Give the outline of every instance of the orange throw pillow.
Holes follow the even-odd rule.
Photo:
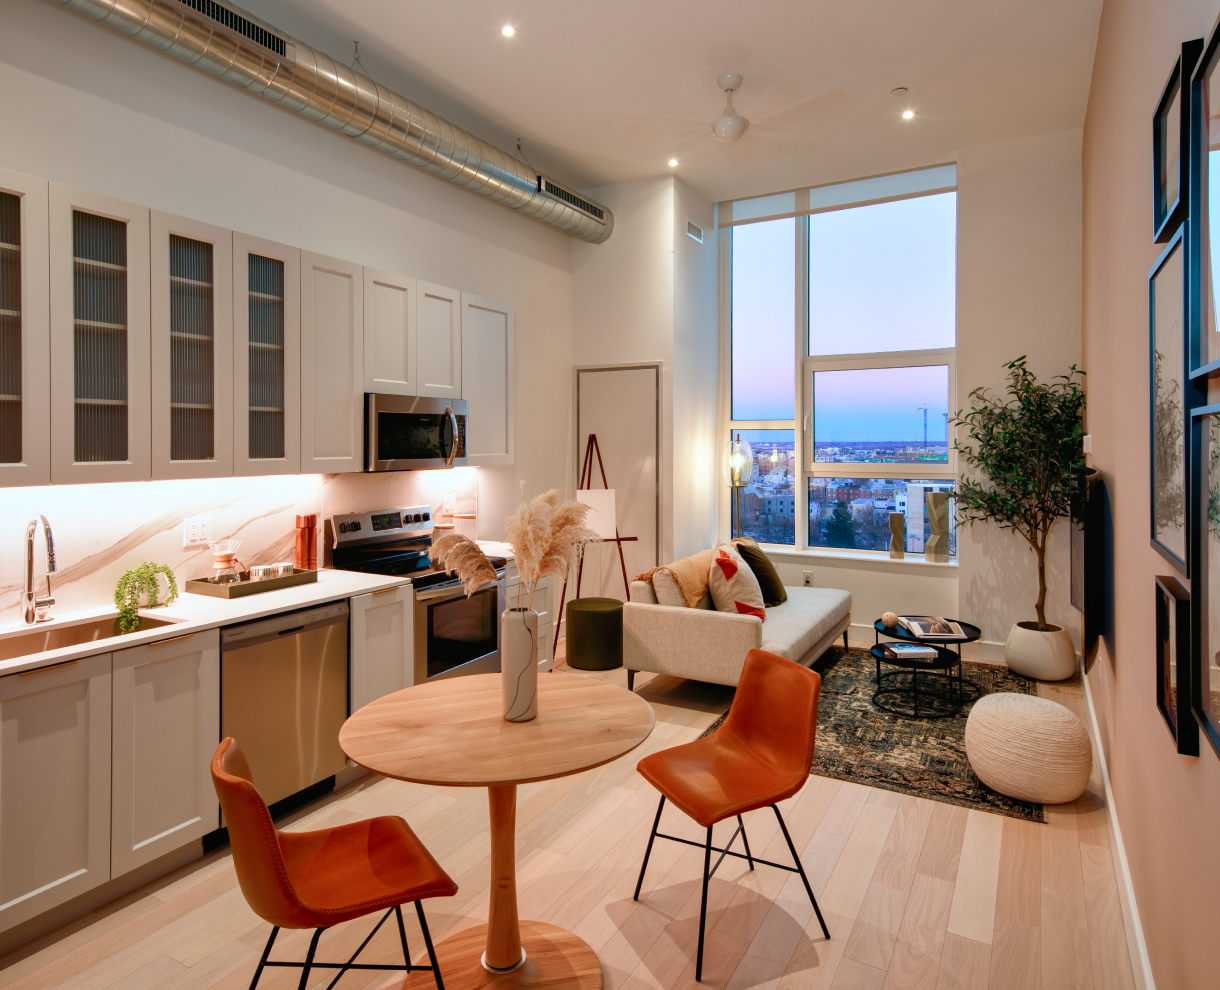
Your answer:
[[[738,552],[732,546],[722,545],[716,549],[709,572],[709,590],[714,604],[719,611],[757,616],[765,622],[766,617],[763,598],[758,580]]]

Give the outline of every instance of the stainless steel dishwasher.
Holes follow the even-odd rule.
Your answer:
[[[348,711],[348,603],[343,601],[221,629],[221,735],[235,737],[248,758],[256,786],[269,806],[341,771],[348,765],[337,738]]]

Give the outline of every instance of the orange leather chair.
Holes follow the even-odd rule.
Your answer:
[[[210,770],[228,828],[235,870],[243,893],[252,910],[274,926],[250,986],[254,990],[265,967],[303,968],[299,988],[306,990],[311,969],[339,969],[332,986],[349,970],[417,970],[433,972],[438,990],[444,987],[422,905],[422,898],[454,895],[458,888],[400,817],[381,817],[312,832],[283,832],[275,829],[268,810],[253,783],[249,765],[236,740],[224,738],[214,755]],[[314,958],[320,937],[326,928],[385,909],[386,914],[346,963],[319,963]],[[405,965],[370,965],[354,963],[356,958],[392,913],[396,915]],[[269,955],[280,928],[316,928],[304,962],[269,961]],[[414,901],[431,966],[413,966],[408,949],[401,905]]]
[[[826,939],[830,935],[777,803],[797,793],[809,777],[814,750],[820,675],[802,665],[754,648],[748,653],[729,713],[720,728],[705,738],[644,757],[636,769],[662,793],[633,899],[638,899],[654,840],[658,837],[704,848],[704,861],[696,978],[701,981],[708,882],[726,855],[747,860],[752,871],[756,862],[800,874]],[[744,828],[742,813],[769,806],[774,810],[796,866],[773,863],[752,856]],[[706,841],[701,843],[657,832],[666,798],[706,829]],[[739,825],[724,848],[713,846],[713,825],[735,816]],[[745,855],[730,850],[739,833],[742,837]],[[715,864],[711,866],[711,852],[721,853]]]

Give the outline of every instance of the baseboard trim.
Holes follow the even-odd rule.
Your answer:
[[[1105,795],[1107,815],[1119,894],[1132,971],[1137,990],[1155,990],[1155,985],[1121,832],[1104,750],[1100,744],[1100,731],[1088,677],[1082,671],[1082,677],[1094,744],[1097,753]]]

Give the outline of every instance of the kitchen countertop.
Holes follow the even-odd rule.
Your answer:
[[[16,658],[0,662],[0,676],[6,675],[189,634],[366,593],[410,584],[410,578],[375,575],[349,571],[325,569],[319,571],[317,582],[233,599],[224,599],[181,592],[172,606],[140,611],[149,617],[170,620],[173,624]],[[51,613],[62,623],[115,613],[114,605],[69,613]],[[17,622],[0,626],[0,637],[39,631],[44,627]]]

